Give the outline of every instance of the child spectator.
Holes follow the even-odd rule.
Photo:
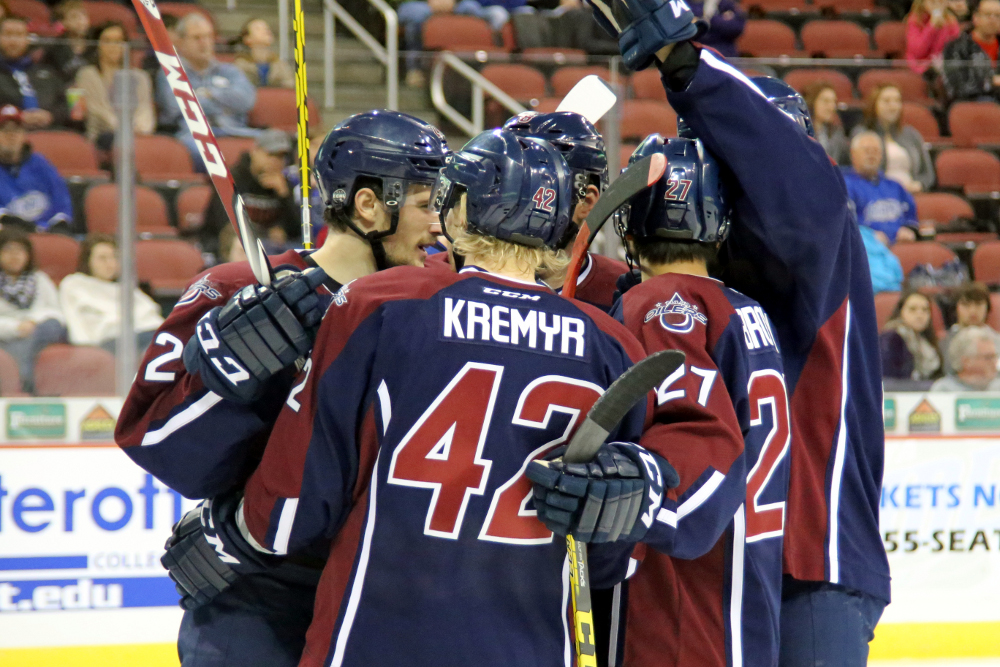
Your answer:
[[[930,388],[934,391],[1000,391],[1000,380],[997,376],[998,349],[996,343],[995,332],[986,326],[970,326],[965,328],[956,335],[952,344],[952,363],[949,367],[948,375],[936,381]]]
[[[82,67],[76,75],[76,85],[83,90],[86,101],[86,134],[88,139],[96,143],[102,150],[110,150],[118,122],[118,116],[112,100],[116,73],[123,68],[126,34],[123,24],[116,22],[107,22],[94,30],[92,36],[98,43],[92,63]],[[133,131],[138,134],[151,134],[155,129],[155,111],[152,94],[152,82],[148,72],[130,67],[136,104],[133,115]]]
[[[854,130],[854,135],[866,130],[876,133],[882,139],[882,160],[878,168],[885,172],[886,177],[900,183],[908,192],[913,193],[929,190],[934,184],[935,174],[932,160],[922,136],[913,126],[902,124],[902,94],[897,86],[890,84],[881,84],[871,91],[865,103],[863,124]]]
[[[59,287],[59,296],[68,329],[69,340],[72,344],[99,346],[113,353],[121,330],[120,314],[121,286],[118,281],[120,270],[117,243],[112,236],[101,234],[89,234],[82,243],[77,271],[63,279]],[[146,351],[163,319],[159,305],[137,287],[134,292],[134,326],[139,357]]]
[[[991,310],[991,303],[989,289],[981,282],[969,282],[962,285],[955,294],[956,312],[956,322],[949,329],[940,347],[946,367],[950,367],[950,352],[951,344],[957,334],[966,327],[975,326],[987,326],[987,319]],[[991,328],[993,332],[997,343],[1000,348],[1000,334]]]
[[[888,247],[899,241],[915,241],[918,224],[916,217],[916,205],[912,195],[897,182],[887,178],[878,168],[882,161],[882,139],[873,131],[862,131],[854,136],[851,142],[851,168],[845,168],[843,172],[849,198],[859,224],[872,228],[879,240]]]
[[[238,44],[244,48],[236,57],[234,62],[243,72],[251,83],[258,87],[263,86],[295,88],[295,72],[290,64],[279,59],[273,48],[274,36],[269,25],[264,19],[255,18],[250,20],[243,26]]]
[[[58,294],[52,280],[43,272],[35,269],[33,250],[30,239],[26,233],[20,230],[8,227],[0,230],[0,347],[18,362],[23,389],[30,393],[34,388],[33,371],[38,353],[47,346],[65,341],[64,318],[59,306]]]
[[[66,0],[55,8],[54,17],[63,28],[59,38],[64,41],[45,48],[42,62],[57,72],[65,83],[72,82],[80,68],[87,64],[91,48],[88,43],[90,27],[90,18],[82,0]]]
[[[883,377],[924,381],[931,380],[941,376],[942,362],[938,349],[938,343],[931,319],[931,303],[929,297],[917,291],[905,291],[894,309],[891,320],[886,324],[880,337],[880,344],[883,368]]]
[[[35,62],[29,53],[29,35],[27,20],[13,15],[0,19],[0,105],[12,104],[23,111],[23,123],[30,129],[39,129],[54,126],[65,126],[69,119],[69,113],[64,82],[57,72],[47,65]]]
[[[15,217],[41,231],[49,231],[72,226],[72,205],[67,185],[56,169],[44,156],[32,152],[30,145],[26,143],[26,135],[21,111],[10,104],[0,107],[0,215]]]
[[[811,115],[816,138],[833,161],[841,165],[849,164],[849,144],[837,111],[837,92],[827,81],[816,81],[807,86],[804,92],[804,97]]]
[[[949,9],[947,0],[915,0],[906,21],[906,59],[911,70],[923,74],[931,68],[937,72],[942,71],[942,53],[946,45],[960,34],[961,30],[958,18]]]

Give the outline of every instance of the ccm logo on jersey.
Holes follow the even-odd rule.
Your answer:
[[[754,350],[766,347],[776,347],[775,339],[768,319],[760,306],[745,306],[735,310],[742,320],[745,339],[748,349]]]
[[[517,292],[484,287],[483,291],[485,294],[502,296],[508,298],[522,300],[537,301],[541,299],[540,295],[534,295]]]
[[[698,307],[686,302],[676,291],[670,300],[663,303],[659,303],[645,315],[644,323],[658,317],[663,328],[674,333],[685,334],[692,331],[696,322],[707,325],[707,317],[699,311]]]
[[[489,304],[446,297],[444,301],[442,337],[446,339],[455,339],[524,347],[556,354],[584,357],[586,350],[586,326],[584,320],[531,309],[524,310],[497,304]]]

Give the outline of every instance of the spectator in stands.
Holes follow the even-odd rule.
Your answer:
[[[65,338],[64,318],[59,306],[58,292],[51,279],[43,272],[35,268],[33,249],[29,236],[21,230],[6,227],[0,230],[0,347],[18,362],[23,389],[30,393],[33,389],[33,372],[36,357],[41,350],[51,344],[63,342]]]
[[[76,75],[76,85],[84,91],[86,102],[86,134],[88,139],[96,143],[103,150],[110,150],[118,123],[112,97],[116,73],[122,69],[124,61],[123,43],[127,40],[124,26],[118,22],[108,22],[94,30],[92,38],[99,43],[92,59],[93,63],[82,67]],[[133,115],[133,130],[139,134],[151,134],[155,129],[155,111],[152,95],[152,82],[148,73],[140,69],[130,68],[136,105]]]
[[[955,294],[956,312],[956,322],[949,329],[940,347],[946,368],[950,366],[950,350],[953,339],[960,331],[970,326],[987,326],[994,334],[995,340],[1000,350],[1000,334],[987,325],[987,319],[991,309],[991,303],[989,289],[981,282],[969,282],[962,285]]]
[[[239,68],[234,64],[219,62],[215,57],[215,33],[212,24],[200,13],[192,12],[180,19],[176,27],[177,41],[175,45],[185,67],[191,86],[203,108],[215,136],[255,136],[261,131],[247,126],[247,116],[256,101],[256,90]],[[161,126],[178,127],[177,137],[190,148],[196,165],[203,167],[192,136],[182,121],[181,112],[162,70],[156,80],[156,96],[160,113],[159,122]]]
[[[120,313],[121,287],[119,281],[120,266],[117,243],[113,236],[102,234],[90,234],[82,241],[77,271],[63,279],[59,287],[59,298],[66,322],[70,344],[99,346],[114,354],[121,327]],[[152,340],[163,319],[160,308],[155,301],[136,287],[133,298],[133,323],[140,357]]]
[[[864,123],[855,128],[853,135],[867,130],[876,133],[882,140],[882,160],[879,168],[884,171],[886,177],[897,182],[911,193],[929,190],[934,184],[935,174],[932,160],[922,136],[913,126],[902,124],[902,93],[894,84],[881,84],[871,91],[866,101],[864,111]]]
[[[947,45],[943,53],[945,90],[949,101],[1000,101],[1000,71],[997,66],[1000,43],[997,36],[1000,31],[1000,0],[981,0],[972,15],[972,27]]]
[[[262,232],[262,241],[276,249],[282,249],[291,240],[297,242],[300,234],[300,212],[295,202],[294,195],[284,173],[292,148],[289,136],[276,128],[263,131],[256,139],[254,146],[231,169],[237,192],[241,193],[248,217]],[[216,254],[221,250],[217,244],[220,230],[231,223],[219,197],[214,197],[208,206],[201,232],[202,250]]]
[[[56,7],[54,17],[63,29],[58,36],[62,41],[45,49],[42,61],[59,74],[64,82],[72,82],[78,70],[88,62],[91,48],[88,43],[90,27],[89,15],[82,0],[67,0]]]
[[[699,1],[695,0],[688,3],[695,16],[704,19],[709,25],[709,30],[698,40],[705,45],[715,49],[727,57],[734,57],[738,55],[736,41],[744,30],[748,16],[739,5],[737,0],[709,0]]]
[[[22,114],[15,106],[7,104],[0,108],[0,214],[16,218],[41,231],[52,231],[69,226],[72,221],[72,205],[67,184],[52,164],[41,154],[33,153],[27,141]]]
[[[859,227],[869,263],[870,271],[874,292],[899,291],[904,277],[900,261],[878,237],[872,228],[861,225]]]
[[[219,234],[218,241],[219,252],[217,258],[217,263],[223,263],[247,261],[247,256],[240,240],[231,224],[225,224]]]
[[[929,297],[917,291],[909,290],[903,293],[880,337],[880,342],[883,370],[883,377],[924,381],[935,379],[941,375],[942,361],[938,349],[938,343],[931,316],[931,303]]]
[[[46,65],[35,63],[28,51],[29,47],[28,25],[25,19],[13,16],[8,16],[0,20],[0,105],[12,104],[23,111],[24,126],[34,129],[65,125],[69,118],[69,114],[64,83],[56,71]]]
[[[844,175],[849,197],[859,224],[873,229],[877,238],[888,247],[899,241],[915,241],[918,224],[916,217],[916,206],[912,195],[896,181],[886,178],[879,168],[882,161],[882,138],[873,131],[862,131],[854,136],[851,142],[851,168],[844,168]]]
[[[1000,391],[1000,380],[997,376],[998,349],[995,340],[995,332],[984,326],[970,326],[963,329],[954,337],[951,347],[951,362],[948,375],[936,381],[930,388],[934,391]]]
[[[273,48],[274,36],[269,25],[264,19],[255,18],[249,20],[244,26],[238,39],[237,44],[241,49],[234,62],[243,72],[251,83],[256,86],[265,86],[291,88],[295,88],[295,72],[290,64],[279,59]]]
[[[151,79],[157,76],[162,69],[154,51],[149,48],[142,62],[141,68],[150,74]],[[176,45],[178,41],[176,30],[176,26],[179,20],[177,16],[172,14],[161,14],[161,18],[167,33],[172,43]]]
[[[837,92],[827,81],[818,81],[810,84],[804,89],[804,98],[808,106],[812,119],[816,138],[828,154],[837,164],[844,165],[849,164],[849,144],[837,111]]]
[[[915,0],[906,21],[906,59],[911,70],[923,74],[932,68],[939,73],[942,69],[942,53],[946,45],[958,36],[961,31],[958,20],[949,9],[947,0]]]
[[[961,29],[964,30],[967,26],[970,16],[969,5],[966,0],[948,0],[948,8],[958,21]]]

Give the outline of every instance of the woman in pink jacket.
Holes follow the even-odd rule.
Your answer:
[[[910,69],[923,75],[931,67],[937,71],[941,70],[942,51],[947,43],[959,36],[960,32],[959,21],[949,9],[947,0],[915,0],[906,21],[906,56]]]

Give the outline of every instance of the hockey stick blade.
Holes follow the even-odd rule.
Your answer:
[[[616,103],[617,97],[608,84],[596,75],[588,75],[579,81],[567,94],[558,105],[556,112],[571,112],[583,115],[591,124],[596,124]]]
[[[664,350],[652,354],[631,367],[616,380],[593,405],[584,421],[576,431],[562,458],[568,463],[580,463],[590,461],[611,432],[632,408],[649,392],[659,385],[685,361],[685,353],[674,350]]]
[[[162,68],[169,86],[176,100],[202,160],[229,217],[230,222],[239,235],[248,257],[257,252],[259,244],[249,227],[241,229],[235,210],[235,185],[204,112],[192,88],[183,66],[168,34],[155,0],[132,0],[147,37]],[[251,263],[256,278],[261,284],[268,285],[272,274],[265,254],[262,261],[255,266]],[[256,241],[248,244],[244,232]]]
[[[576,289],[576,282],[586,253],[596,236],[608,218],[635,195],[649,187],[662,177],[666,169],[666,160],[663,154],[657,152],[629,166],[601,196],[596,203],[578,233],[574,243],[569,266],[562,293],[566,298],[574,298]]]
[[[246,216],[245,205],[240,194],[235,194],[233,205],[237,221],[237,227],[247,260],[254,275],[262,285],[270,285],[274,278],[273,270],[267,258],[266,252],[261,241],[255,235]]]

